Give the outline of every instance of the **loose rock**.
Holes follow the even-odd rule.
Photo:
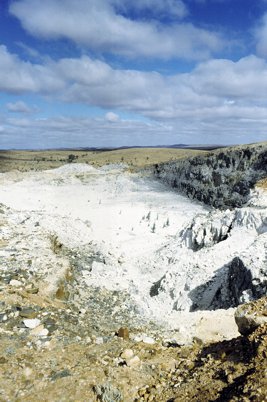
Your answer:
[[[33,329],[39,326],[41,322],[39,319],[25,319],[24,321],[23,319],[24,326],[28,328]]]
[[[123,338],[125,340],[129,340],[129,332],[128,328],[125,328],[121,327],[118,331],[118,337]]]

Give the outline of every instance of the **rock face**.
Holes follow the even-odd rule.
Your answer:
[[[177,259],[173,264],[168,264],[168,269],[150,288],[150,298],[160,301],[164,307],[169,303],[169,307],[176,311],[196,311],[224,309],[231,308],[266,295],[267,289],[267,272],[266,268],[267,254],[267,233],[258,233],[258,225],[251,229],[246,229],[250,226],[238,226],[239,221],[235,218],[228,238],[212,245],[200,248],[196,250],[187,249],[184,260],[183,254],[186,248],[184,245],[177,249]],[[235,247],[236,243],[243,245],[247,240],[245,247],[237,253]],[[171,254],[172,248],[168,248],[161,253]],[[198,236],[198,246],[203,244],[203,238]],[[215,237],[211,241],[219,241],[219,236]],[[223,211],[215,212],[222,216]],[[233,213],[234,218],[241,215]],[[178,241],[174,238],[173,242],[177,245]],[[175,269],[176,265],[180,269]]]
[[[190,293],[190,297],[193,302],[191,307],[191,311],[202,310],[210,310],[231,308],[266,295],[267,287],[266,256],[266,236],[264,235],[258,237],[255,242],[239,257],[235,257],[227,264],[220,268],[210,280],[194,289]],[[258,255],[252,256],[254,250],[261,250]]]
[[[233,210],[217,211],[219,210],[212,211],[207,215],[198,214],[188,226],[181,232],[181,236],[186,246],[192,250],[197,251],[205,247],[210,247],[228,238],[231,234],[232,230],[239,227],[243,227],[249,229],[255,229],[259,235],[267,232],[267,228],[266,224],[267,218],[265,210],[261,210],[257,208],[247,207],[249,208],[242,208]]]
[[[211,307],[216,308],[221,308],[234,307],[245,301],[244,298],[249,297],[253,297],[256,293],[256,289],[254,289],[252,273],[244,264],[242,260],[238,257],[235,257],[228,265],[225,270],[225,280],[218,289],[212,301]]]
[[[266,176],[267,172],[267,143],[263,144],[229,148],[211,153],[184,160],[173,161],[166,163],[155,165],[153,173],[157,177],[164,182],[172,187],[177,189],[185,194],[189,197],[221,209],[239,207],[243,205],[248,201],[250,189],[258,180]]]

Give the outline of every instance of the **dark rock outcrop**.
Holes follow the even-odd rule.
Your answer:
[[[233,260],[216,272],[213,278],[209,281],[197,287],[190,292],[190,297],[192,301],[191,311],[225,309],[235,307],[248,301],[263,297],[266,293],[266,277],[259,280],[255,272],[245,265],[241,258],[235,257]]]
[[[218,289],[212,302],[212,308],[224,308],[235,307],[239,305],[242,301],[242,296],[244,296],[244,292],[248,293],[253,297],[255,293],[254,285],[253,284],[251,271],[245,266],[243,262],[239,257],[235,257],[229,264],[227,268],[226,275],[226,279]]]
[[[267,143],[236,147],[226,148],[222,150],[182,160],[172,161],[165,163],[155,165],[153,173],[158,178],[173,188],[175,188],[187,195],[189,198],[193,198],[217,208],[228,208],[239,207],[245,204],[248,200],[250,190],[256,182],[267,175]]]

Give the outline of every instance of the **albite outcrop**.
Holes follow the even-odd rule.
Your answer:
[[[195,251],[199,250],[204,247],[209,247],[222,241],[227,239],[231,234],[232,230],[238,227],[243,227],[249,229],[255,229],[256,232],[260,234],[267,232],[267,214],[265,210],[260,210],[256,208],[247,207],[239,209],[221,211],[217,210],[212,211],[207,215],[201,214],[197,215],[187,227],[181,232],[181,236],[186,246]]]

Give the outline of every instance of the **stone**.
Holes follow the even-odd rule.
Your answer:
[[[140,365],[141,363],[140,358],[137,356],[135,356],[133,357],[129,360],[126,362],[128,367],[136,367]]]
[[[0,313],[0,322],[5,322],[7,320],[7,316],[6,313]]]
[[[19,287],[23,286],[23,283],[21,281],[14,279],[12,279],[9,284],[14,287]]]
[[[141,335],[138,335],[133,338],[134,341],[140,343],[138,342],[142,342],[143,338]]]
[[[45,326],[49,331],[49,333],[50,333],[54,332],[57,328],[56,321],[53,319],[49,317],[47,318],[43,321]]]
[[[118,337],[123,338],[125,340],[129,340],[129,332],[128,328],[125,328],[121,327],[118,331]]]
[[[24,376],[27,378],[31,377],[33,373],[33,371],[30,367],[26,367],[23,372]]]
[[[97,396],[97,399],[101,401],[104,401],[109,402],[107,401],[122,402],[123,400],[123,396],[120,391],[116,388],[111,385],[113,384],[107,383],[106,383],[102,385],[96,385],[94,388],[94,390]]]
[[[103,337],[97,337],[95,340],[95,344],[100,345],[104,343],[104,341]]]
[[[126,360],[130,360],[129,359],[133,358],[134,354],[133,350],[131,349],[126,349],[122,352],[121,357],[122,358]]]
[[[150,344],[154,344],[155,342],[155,340],[151,337],[147,336],[143,336],[142,340],[144,342],[142,343]]]
[[[178,364],[177,360],[176,360],[172,358],[168,359],[165,360],[167,361],[162,362],[160,366],[163,371],[174,371],[178,365]]]
[[[48,329],[47,329],[42,325],[37,326],[36,328],[32,329],[31,334],[31,335],[35,336],[42,337],[48,336],[49,332]]]
[[[41,322],[40,320],[35,318],[36,319],[24,319],[23,322],[25,326],[26,327],[30,329],[33,329],[39,326]]]
[[[35,287],[29,287],[26,289],[27,293],[32,294],[37,294],[39,292],[39,288]]]
[[[34,309],[30,307],[26,308],[22,308],[19,312],[19,315],[24,318],[30,318],[28,319],[36,318],[38,314],[38,313],[39,312]]]

